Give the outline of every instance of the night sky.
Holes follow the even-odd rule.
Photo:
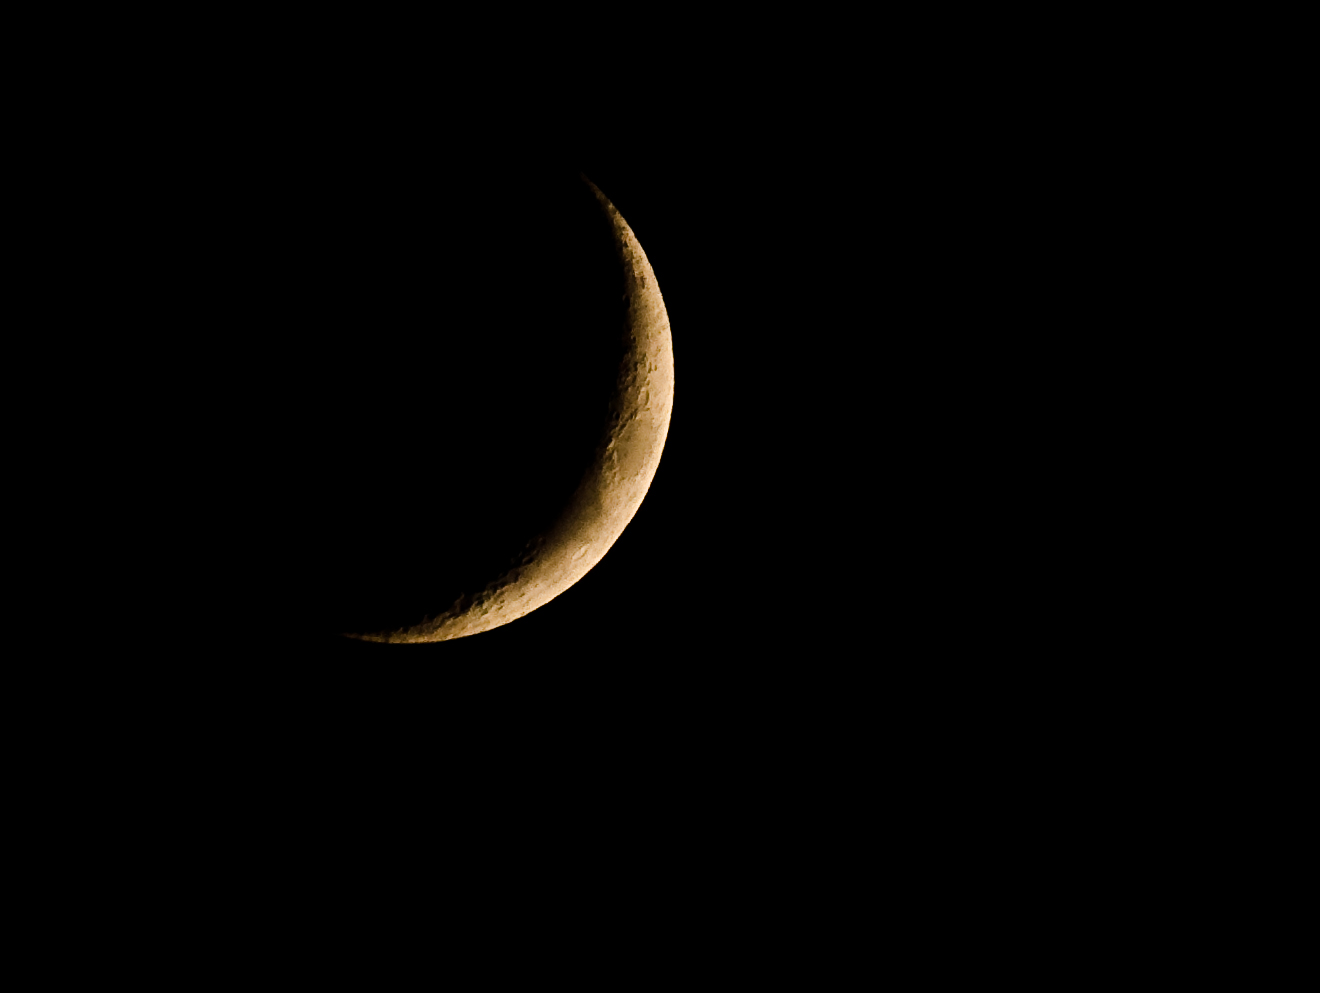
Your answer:
[[[498,59],[438,86],[427,55],[410,81],[345,72],[298,74],[292,87],[267,86],[232,57],[195,87],[158,71],[127,94],[89,78],[51,121],[49,188],[29,198],[44,218],[32,254],[50,286],[33,333],[53,350],[38,372],[86,375],[67,402],[63,382],[39,403],[72,408],[74,424],[51,447],[80,537],[51,556],[73,582],[49,594],[30,572],[18,576],[65,615],[40,631],[42,695],[10,693],[15,709],[37,717],[29,741],[70,757],[43,781],[32,830],[68,829],[59,862],[80,854],[136,877],[93,889],[142,892],[131,836],[189,893],[213,891],[193,870],[204,865],[259,910],[300,864],[318,895],[341,889],[341,869],[404,881],[423,899],[487,920],[450,896],[450,869],[474,874],[492,905],[531,886],[537,908],[579,888],[584,864],[608,879],[588,896],[609,914],[668,885],[681,906],[726,909],[725,892],[790,895],[795,878],[837,880],[849,893],[796,901],[796,907],[851,906],[860,866],[910,865],[927,900],[943,900],[931,866],[1017,867],[994,824],[1030,847],[1050,833],[1088,853],[1066,825],[1096,808],[1095,777],[1068,752],[1069,727],[1100,755],[1130,734],[1122,706],[1090,730],[1076,716],[1109,694],[1148,699],[1103,653],[1132,610],[1128,579],[1099,582],[1117,516],[1092,494],[1113,483],[1074,416],[1115,417],[1124,396],[1085,389],[1113,335],[1098,308],[1127,277],[1115,252],[1094,263],[1076,247],[1104,228],[1090,184],[1005,131],[978,78],[933,110],[921,97],[939,60],[905,77],[880,57],[836,59],[833,41],[822,52],[872,78],[804,84],[794,63],[707,94],[677,58],[642,66],[702,106],[661,117],[631,85],[638,69],[602,49],[587,65],[627,107],[613,117],[584,88],[530,130],[523,94],[491,110],[469,95],[502,76]],[[617,542],[580,582],[528,616],[476,636],[427,645],[379,645],[335,636],[337,627],[403,625],[444,607],[472,575],[488,580],[570,493],[605,415],[618,300],[594,205],[573,182],[580,170],[613,202],[649,256],[671,322],[676,388],[667,442],[649,493]],[[1137,638],[1112,655],[1145,668]],[[51,816],[47,796],[72,797],[72,814]],[[1012,793],[1016,775],[1042,813]],[[1142,478],[1123,499],[1147,499]]]

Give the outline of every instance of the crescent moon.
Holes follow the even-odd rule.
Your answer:
[[[361,640],[394,643],[436,642],[470,636],[507,624],[550,602],[582,578],[602,559],[636,514],[654,479],[667,436],[673,407],[674,367],[669,318],[650,262],[630,227],[612,203],[583,175],[610,224],[614,247],[623,270],[625,310],[623,354],[609,408],[610,416],[588,469],[552,527],[529,540],[519,561],[483,588],[466,594],[441,611],[412,626],[394,630],[346,635]]]

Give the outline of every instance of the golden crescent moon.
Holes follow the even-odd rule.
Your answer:
[[[410,627],[371,633],[352,633],[349,637],[375,642],[408,643],[444,641],[484,632],[511,622],[548,603],[577,582],[602,559],[636,514],[655,476],[670,425],[674,390],[674,364],[669,319],[652,267],[629,225],[600,190],[583,175],[610,223],[614,245],[623,269],[626,310],[623,355],[610,405],[610,418],[590,465],[555,524],[529,542],[520,561],[482,589],[463,596],[441,612]]]

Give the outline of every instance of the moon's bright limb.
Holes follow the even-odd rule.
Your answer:
[[[483,588],[464,595],[437,614],[407,628],[350,636],[372,641],[402,643],[443,641],[480,633],[513,621],[544,605],[574,584],[600,561],[635,515],[656,473],[670,423],[675,386],[670,322],[650,263],[628,224],[598,188],[583,176],[609,220],[616,250],[623,270],[626,307],[625,344],[610,408],[610,417],[589,468],[556,522],[544,533],[531,539],[520,562]]]

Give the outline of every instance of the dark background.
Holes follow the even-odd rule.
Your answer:
[[[19,765],[42,781],[35,830],[68,836],[57,859],[138,867],[118,837],[241,882],[243,906],[300,867],[318,895],[345,891],[345,866],[444,895],[458,870],[473,872],[487,900],[538,889],[533,908],[582,889],[583,866],[609,879],[588,898],[611,910],[668,890],[681,915],[739,894],[772,907],[852,906],[860,864],[884,875],[907,866],[927,897],[938,866],[962,881],[1062,843],[1066,856],[1049,873],[1097,850],[1074,826],[1097,823],[1097,788],[1128,777],[1102,769],[1152,694],[1113,660],[1142,661],[1145,642],[1090,660],[1134,607],[1131,583],[1088,572],[1113,520],[1080,408],[1104,418],[1124,403],[1112,393],[1069,407],[1097,355],[1118,349],[1104,306],[1132,268],[1128,251],[1077,253],[1114,201],[1112,184],[1073,174],[1092,148],[1057,139],[1053,114],[1030,114],[1024,142],[1003,113],[1025,102],[923,58],[894,70],[885,51],[853,59],[866,86],[826,77],[806,93],[786,65],[780,92],[747,75],[699,116],[658,117],[615,65],[610,80],[632,106],[618,118],[576,96],[593,140],[539,140],[511,115],[481,113],[503,136],[453,127],[450,113],[473,89],[423,87],[424,105],[391,117],[392,92],[354,105],[316,73],[239,100],[240,65],[206,72],[221,100],[115,48],[109,81],[141,73],[140,93],[88,78],[56,115],[35,207],[44,213],[36,268],[53,276],[35,328],[55,354],[42,369],[87,369],[53,459],[69,465],[68,512],[97,539],[57,553],[59,623],[42,627],[44,695],[10,693],[33,727]],[[363,575],[373,558],[345,539],[369,536],[417,572],[467,533],[474,513],[519,509],[519,493],[395,487],[400,463],[470,482],[507,478],[534,455],[521,405],[551,378],[518,375],[555,354],[488,349],[491,319],[520,310],[528,267],[501,264],[535,232],[479,222],[542,200],[500,202],[547,171],[581,169],[617,204],[650,255],[673,322],[677,385],[670,439],[648,498],[605,560],[555,602],[494,632],[431,646],[371,646],[318,633],[338,577]],[[430,282],[424,258],[441,258],[464,275],[434,308],[399,302]],[[340,255],[335,239],[413,226],[392,252]],[[438,209],[457,215],[458,244],[414,220]],[[840,880],[844,894],[797,899],[795,885]],[[170,885],[196,892],[193,874],[166,855]],[[1026,92],[1058,92],[1051,75],[1025,73]],[[1146,809],[1114,833],[1145,839]],[[31,754],[68,753],[49,774]],[[683,65],[657,66],[686,91]],[[1108,696],[1124,703],[1087,726]],[[307,259],[339,260],[332,279]],[[376,292],[340,279],[366,273]],[[1139,484],[1116,501],[1146,502]]]

